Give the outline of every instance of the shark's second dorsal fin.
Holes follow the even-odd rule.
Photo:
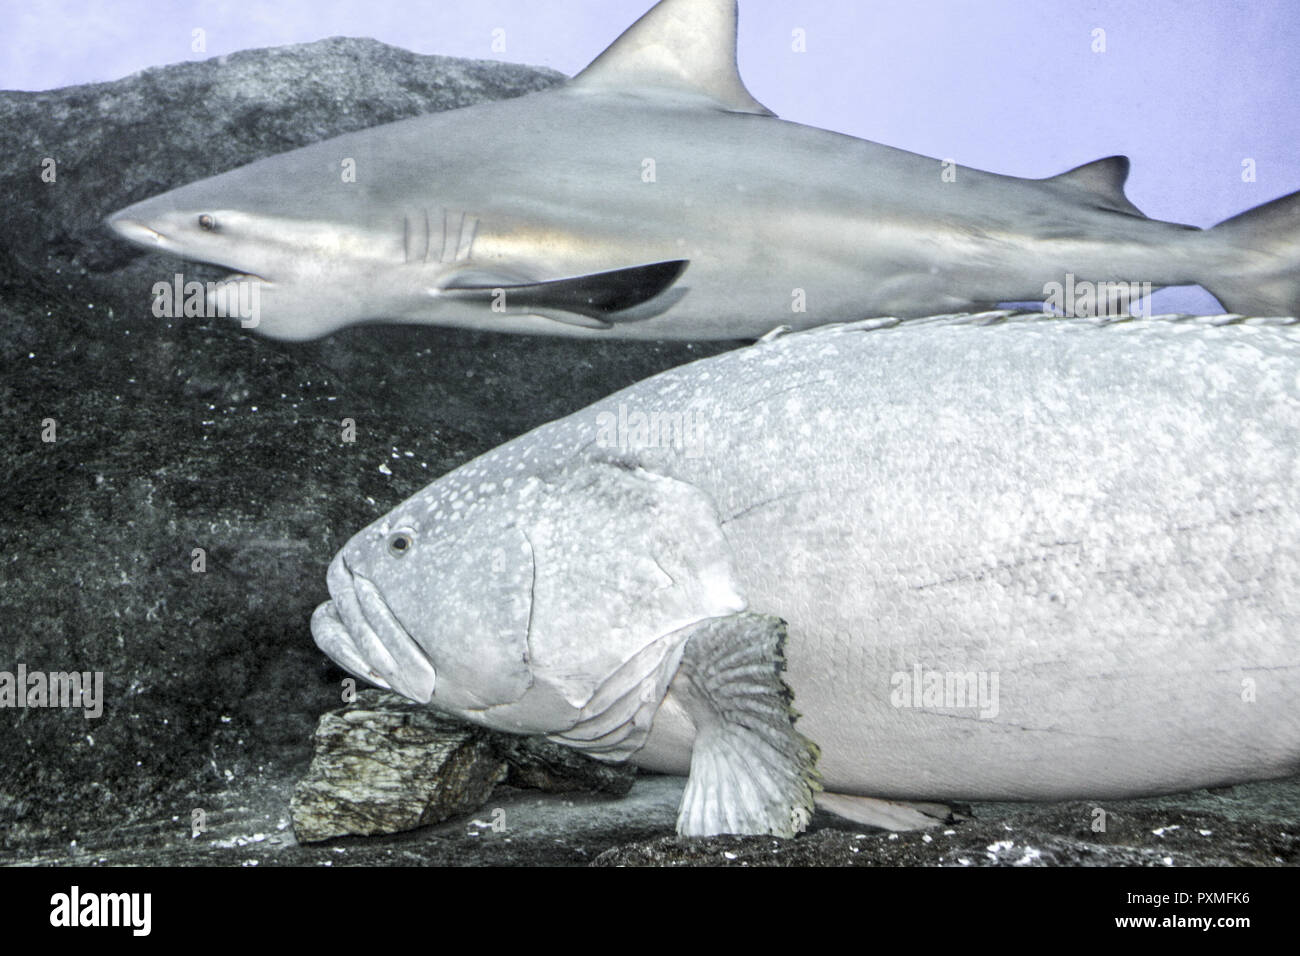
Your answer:
[[[738,18],[736,0],[661,0],[571,82],[579,89],[641,91],[656,89],[707,97],[728,111],[774,115],[748,92],[739,74],[736,55]]]
[[[1147,217],[1126,197],[1125,188],[1131,165],[1128,156],[1112,156],[1082,165],[1045,181],[1051,183],[1074,187],[1092,194],[1101,207],[1143,218]]]

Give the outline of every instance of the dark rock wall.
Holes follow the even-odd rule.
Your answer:
[[[271,154],[379,123],[544,89],[563,77],[527,67],[419,56],[366,40],[338,39],[150,70],[117,82],[38,93],[0,93],[0,426],[4,452],[0,475],[0,670],[104,671],[104,716],[87,720],[79,710],[0,710],[0,838],[11,851],[127,826],[149,816],[218,807],[244,780],[305,770],[316,717],[339,704],[339,672],[315,649],[308,627],[331,555],[351,534],[440,474],[512,437],[658,371],[725,347],[532,340],[413,328],[360,327],[306,346],[268,342],[221,320],[158,320],[150,315],[150,286],[180,270],[194,278],[217,277],[225,271],[144,253],[108,233],[102,217],[135,201]],[[342,444],[340,421],[356,420],[356,444]],[[206,571],[190,570],[195,547],[206,551]],[[41,442],[44,420],[55,420],[56,442]],[[56,182],[40,179],[45,158],[55,160]]]

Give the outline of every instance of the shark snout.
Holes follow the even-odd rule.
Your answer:
[[[105,225],[122,238],[143,245],[162,244],[166,237],[159,232],[138,219],[128,215],[124,211],[108,216],[104,221]]]
[[[332,561],[326,578],[332,600],[319,606],[313,615],[311,629],[317,645],[339,665],[360,677],[422,703],[432,700],[436,675],[430,658],[393,614],[375,583],[350,570],[341,552]]]

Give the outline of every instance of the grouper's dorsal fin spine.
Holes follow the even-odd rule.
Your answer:
[[[1143,218],[1147,218],[1125,195],[1125,185],[1129,175],[1131,163],[1127,156],[1111,156],[1080,166],[1044,181],[1080,189],[1092,194],[1103,208]]]
[[[706,96],[728,111],[774,115],[751,96],[739,74],[736,54],[738,17],[736,0],[661,0],[571,82],[577,89],[643,91],[658,89]]]

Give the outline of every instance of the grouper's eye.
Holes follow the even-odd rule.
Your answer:
[[[401,530],[391,534],[388,540],[388,547],[390,554],[398,558],[402,557],[412,549],[414,544],[414,538],[413,533],[408,530]]]
[[[206,231],[216,231],[217,227],[217,223],[214,217],[209,214],[201,214],[198,218],[198,224],[200,228]]]

